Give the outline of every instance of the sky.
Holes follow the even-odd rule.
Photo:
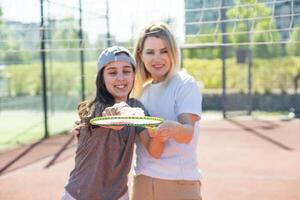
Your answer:
[[[115,36],[117,41],[121,42],[136,38],[140,29],[144,26],[152,22],[159,21],[163,19],[170,18],[174,19],[175,23],[172,27],[173,31],[178,39],[181,40],[184,35],[184,0],[108,0],[109,4],[110,28],[111,33]],[[3,17],[6,20],[20,21],[25,23],[30,22],[40,22],[40,0],[0,0],[0,6],[2,7]],[[100,33],[106,33],[106,25],[103,17],[106,11],[106,0],[82,0],[82,7],[84,11],[83,18],[83,30],[89,34],[90,40],[95,40]],[[79,0],[44,0],[45,4],[44,13],[58,19],[68,16],[73,16],[77,19],[79,15],[77,9]]]

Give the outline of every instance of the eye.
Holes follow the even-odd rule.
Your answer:
[[[116,75],[118,73],[115,71],[109,71],[108,74],[111,75]]]
[[[150,55],[153,54],[155,53],[152,51],[147,51],[144,53]]]
[[[124,74],[128,74],[132,73],[132,70],[124,70],[123,72]]]
[[[162,50],[161,53],[164,54],[168,53],[168,50]]]

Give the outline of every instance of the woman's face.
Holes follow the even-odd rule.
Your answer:
[[[104,80],[105,85],[108,91],[115,99],[115,103],[121,102],[122,101],[126,101],[131,90],[133,86],[135,74],[134,75],[133,67],[129,63],[122,61],[115,61],[117,62],[112,62],[105,66],[103,74]]]
[[[171,67],[171,61],[167,47],[165,44],[164,40],[161,39],[156,37],[147,37],[144,42],[144,48],[141,53],[141,57],[147,71],[150,73],[154,83],[157,83],[163,81],[167,75]]]

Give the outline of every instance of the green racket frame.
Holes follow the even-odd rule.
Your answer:
[[[160,124],[163,123],[164,120],[161,118],[146,116],[103,116],[101,117],[96,117],[90,120],[90,124],[98,126],[128,126],[147,127],[145,128],[152,127],[156,127]],[[121,120],[117,123],[108,123],[104,121],[108,121],[110,120],[115,120],[113,121],[117,122],[117,120]],[[138,121],[136,122],[138,123],[134,123],[134,120]],[[142,120],[146,121],[144,122],[146,123],[142,123]],[[100,122],[102,121],[104,123],[99,123],[100,120]],[[133,122],[128,122],[130,120]],[[125,121],[128,120],[127,122]]]

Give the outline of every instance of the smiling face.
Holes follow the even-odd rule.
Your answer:
[[[153,78],[153,83],[157,83],[163,81],[166,77],[171,67],[171,61],[167,47],[163,39],[156,37],[147,37],[144,42],[144,47],[141,53],[141,58],[143,63],[144,63],[146,70],[150,73],[152,78]]]
[[[110,63],[105,66],[103,73],[104,82],[108,92],[114,97],[116,103],[123,101],[126,101],[130,92],[131,91],[133,86],[135,73],[134,74],[133,67],[129,63],[122,61],[116,61]]]

